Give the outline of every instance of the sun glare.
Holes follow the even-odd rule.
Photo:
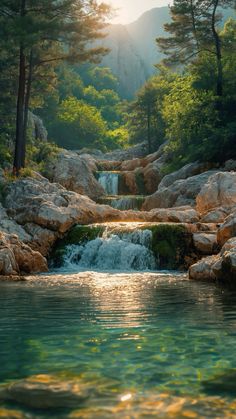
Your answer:
[[[158,7],[164,6],[168,5],[169,1],[167,0],[146,0],[145,2],[142,0],[102,0],[109,4],[113,7],[114,11],[111,21],[113,23],[117,23],[126,24],[131,22],[135,20],[140,16],[146,11],[153,8]]]

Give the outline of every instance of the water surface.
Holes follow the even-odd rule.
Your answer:
[[[157,417],[170,417],[166,406],[187,403],[190,407],[177,410],[174,417],[232,417],[235,406],[236,388],[236,360],[235,356],[236,334],[236,294],[221,289],[212,284],[190,282],[185,275],[166,273],[106,273],[83,272],[72,274],[55,274],[30,278],[27,282],[10,283],[0,282],[0,383],[6,383],[36,374],[56,374],[60,379],[77,378],[97,390],[99,394],[99,402],[91,397],[90,401],[73,416],[71,412],[67,414],[63,413],[61,417],[99,417],[101,409],[114,409],[101,413],[101,417],[124,417],[124,411],[130,418]],[[33,418],[59,417],[60,413],[35,412],[17,405],[17,411],[23,412]],[[16,407],[9,404],[5,407]]]

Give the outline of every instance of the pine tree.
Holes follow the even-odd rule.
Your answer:
[[[157,39],[157,43],[159,47],[168,57],[165,61],[167,65],[182,64],[192,60],[204,52],[214,55],[216,59],[217,73],[216,96],[223,97],[223,79],[222,50],[221,41],[219,33],[219,25],[222,21],[222,16],[218,9],[233,6],[235,0],[174,0],[174,4],[170,8],[172,22],[164,26],[165,30],[170,33],[170,37]]]
[[[109,11],[109,7],[103,4],[98,5],[95,0],[40,0],[2,0],[0,7],[0,35],[2,39],[10,39],[14,45],[13,56],[16,52],[16,63],[18,70],[18,79],[16,121],[15,152],[13,172],[18,175],[21,168],[25,167],[25,150],[27,121],[31,92],[32,83],[36,70],[45,66],[56,64],[64,60],[74,63],[89,60],[97,61],[99,56],[107,52],[102,48],[88,48],[88,42],[102,36],[101,30],[104,26],[104,18]],[[50,50],[50,58],[48,53]]]

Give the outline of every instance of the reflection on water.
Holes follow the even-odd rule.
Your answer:
[[[191,417],[200,417],[202,406],[208,406],[207,411],[202,417],[216,417],[216,409],[224,408],[226,417],[230,417],[233,400],[236,396],[235,387],[229,385],[223,394],[218,385],[209,385],[220,377],[224,384],[224,374],[233,374],[236,367],[235,353],[236,333],[236,296],[228,291],[223,291],[213,285],[190,282],[182,275],[150,273],[116,274],[84,272],[77,274],[40,276],[23,283],[0,283],[0,382],[4,383],[38,374],[52,374],[62,378],[73,377],[96,388],[100,395],[99,406],[93,399],[89,401],[90,413],[87,406],[73,413],[74,417],[101,417],[106,417],[103,409],[108,409],[108,416],[125,417],[123,408],[115,413],[111,409],[117,409],[117,402],[130,404],[129,417],[149,417],[157,411],[157,405],[163,403],[163,409],[159,409],[158,418],[162,410],[168,416],[165,409],[175,403],[183,404],[187,410],[186,403],[193,403],[195,407]],[[40,413],[40,418],[48,418],[47,413]],[[151,409],[145,414],[147,406]],[[10,408],[15,406],[4,406]]]

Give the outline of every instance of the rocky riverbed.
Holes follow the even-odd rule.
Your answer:
[[[236,162],[228,161],[220,168],[208,163],[192,163],[171,174],[164,176],[163,169],[166,159],[163,146],[155,153],[142,158],[138,157],[128,160],[119,160],[111,155],[99,157],[62,150],[47,169],[47,178],[35,173],[32,177],[19,179],[14,181],[6,181],[2,171],[0,177],[1,189],[0,218],[0,275],[14,277],[31,273],[47,271],[47,259],[58,240],[63,239],[76,224],[85,225],[110,222],[146,222],[184,224],[187,232],[191,235],[191,254],[186,256],[185,267],[189,268],[189,278],[197,280],[223,280],[233,284],[236,279],[236,171]],[[141,211],[133,210],[119,210],[108,205],[101,205],[96,202],[106,194],[97,174],[102,171],[119,172],[120,193],[134,196],[142,191],[144,197]]]

